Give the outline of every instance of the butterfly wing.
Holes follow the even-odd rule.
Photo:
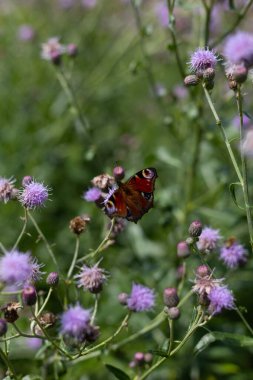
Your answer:
[[[147,168],[138,172],[133,176],[125,183],[119,185],[119,187],[108,199],[105,204],[105,211],[109,217],[123,217],[130,221],[137,222],[149,209],[153,207],[153,196],[155,181],[157,177],[157,173],[155,168]]]

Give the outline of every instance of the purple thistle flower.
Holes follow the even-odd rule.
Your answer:
[[[90,312],[89,310],[83,308],[79,305],[77,304],[76,306],[72,306],[66,311],[62,314],[61,319],[61,326],[60,330],[62,335],[66,335],[68,336],[76,339],[82,341],[86,329],[88,329],[91,317]]]
[[[26,185],[21,191],[19,195],[19,200],[23,206],[29,209],[34,209],[37,207],[43,206],[45,202],[48,198],[49,194],[48,188],[41,183],[33,181],[32,181]]]
[[[98,268],[99,262],[92,267],[89,267],[85,265],[82,268],[80,274],[76,275],[75,278],[78,278],[78,287],[83,287],[83,288],[88,290],[92,293],[98,293],[102,291],[103,285],[106,280],[108,276],[103,268]]]
[[[199,47],[196,51],[191,54],[191,58],[189,63],[191,71],[194,72],[201,72],[207,69],[208,68],[212,68],[214,69],[217,63],[217,58],[214,52],[211,50],[200,48]]]
[[[83,197],[86,201],[90,202],[94,202],[98,201],[101,196],[101,191],[100,189],[96,187],[93,187],[89,189],[84,193]]]
[[[25,340],[25,344],[29,349],[35,351],[33,350],[38,350],[42,345],[43,340],[39,338],[26,338]]]
[[[18,38],[22,41],[26,41],[24,42],[30,41],[34,38],[35,34],[34,29],[33,30],[32,26],[24,24],[19,27],[18,34]]]
[[[42,48],[41,57],[46,60],[51,61],[58,59],[65,53],[66,49],[64,45],[60,44],[59,39],[58,37],[51,37],[47,42],[42,44]]]
[[[205,227],[202,231],[201,235],[199,236],[199,240],[197,244],[199,250],[205,253],[209,253],[215,250],[218,246],[218,244],[221,238],[219,231],[208,227]]]
[[[42,264],[38,264],[36,259],[31,256],[30,253],[24,253],[14,250],[15,251],[6,252],[0,259],[0,281],[4,282],[7,285],[15,285],[22,286],[31,282],[35,282],[40,279],[42,274],[41,270]]]
[[[12,195],[14,187],[15,180],[11,178],[9,179],[5,179],[7,178],[0,177],[0,201],[2,201],[5,203],[7,203],[12,197]]]
[[[239,244],[235,241],[231,243],[233,244],[222,246],[220,253],[220,258],[228,268],[232,269],[236,269],[239,265],[246,262],[247,250],[240,244]]]
[[[219,313],[224,309],[231,309],[235,308],[234,299],[234,297],[232,293],[228,288],[228,287],[224,285],[222,286],[218,286],[213,288],[208,295],[209,301],[210,299],[209,311],[212,315],[215,314]]]
[[[155,297],[154,290],[139,284],[133,284],[132,288],[131,293],[127,301],[127,305],[129,309],[136,312],[147,311],[153,308],[155,301]]]
[[[239,31],[227,38],[223,51],[226,58],[230,63],[235,64],[244,63],[246,67],[251,67],[253,64],[253,34],[243,31]]]
[[[252,122],[252,121],[247,115],[243,114],[243,127],[249,127]],[[238,115],[236,116],[232,119],[232,123],[235,127],[239,129],[240,127],[240,118]]]

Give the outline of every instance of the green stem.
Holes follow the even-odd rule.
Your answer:
[[[83,115],[81,111],[74,93],[70,84],[62,68],[61,68],[56,71],[56,75],[62,88],[65,93],[69,103],[72,107],[74,111],[77,116],[80,123],[86,132],[89,130],[89,124],[87,120]]]
[[[208,103],[211,110],[215,119],[216,123],[218,126],[221,132],[223,139],[225,143],[231,160],[237,175],[239,181],[243,189],[243,178],[242,176],[235,157],[233,152],[229,141],[226,135],[226,134],[225,130],[217,113],[209,93],[203,84],[203,86],[204,92]]]
[[[76,235],[76,242],[75,251],[74,253],[72,262],[67,275],[67,279],[69,279],[70,278],[75,267],[79,251],[80,242],[80,238],[79,235]]]
[[[28,212],[28,216],[32,222],[39,235],[42,239],[56,267],[59,272],[59,267],[54,254],[45,236],[38,225],[36,221],[33,217],[29,211]]]
[[[92,252],[77,260],[77,262],[85,261],[90,258],[94,260],[97,254],[99,254],[104,248],[104,247],[109,240],[110,240],[110,236],[114,226],[115,222],[115,218],[114,217],[111,221],[111,225],[109,230],[102,242],[99,245],[96,250]]]
[[[242,149],[243,127],[243,119],[242,102],[242,98],[241,87],[239,84],[238,87],[236,97],[236,101],[239,115],[240,119],[240,148],[242,173],[243,183],[242,190],[243,188],[243,193],[246,212],[248,227],[250,239],[250,243],[253,252],[253,228],[251,210],[249,199],[248,181],[247,172],[247,165],[245,156]]]
[[[102,347],[103,347],[110,342],[120,333],[122,329],[126,327],[131,315],[131,312],[129,312],[124,318],[122,322],[118,328],[113,335],[109,337],[105,340],[97,345],[87,350],[82,354],[85,355],[97,350],[98,349]]]
[[[41,307],[37,313],[35,313],[37,318],[38,317],[39,317],[42,312],[46,306],[48,302],[53,291],[53,289],[51,286],[48,292],[47,296]]]
[[[8,369],[8,370],[13,378],[16,379],[18,379],[14,369],[12,365],[12,364],[7,356],[2,349],[1,347],[0,350],[0,356],[2,360],[5,364]]]
[[[174,338],[174,325],[173,320],[169,319],[169,329],[170,333],[169,338],[169,342],[168,353],[167,351],[168,356],[169,356],[172,350]]]
[[[44,339],[46,338],[37,334],[31,335],[32,334],[23,333],[14,322],[13,325],[14,329],[18,332],[19,336],[27,337],[28,338],[35,338]]]
[[[65,356],[66,356],[70,359],[72,359],[72,356],[68,353],[62,349],[61,348],[57,343],[56,344],[54,338],[51,338],[48,334],[46,330],[47,329],[44,329],[39,320],[36,316],[34,312],[32,306],[31,308],[31,312],[33,316],[34,319],[49,342],[60,352]]]
[[[25,207],[24,209],[25,213],[24,218],[24,224],[20,234],[17,239],[17,240],[12,248],[12,250],[15,250],[16,249],[24,234],[26,230],[28,219],[27,213],[27,209]]]
[[[94,323],[98,308],[98,294],[96,294],[95,297],[95,302],[93,312],[90,323],[92,326]]]
[[[7,252],[7,251],[2,243],[0,241],[0,248],[4,254]]]

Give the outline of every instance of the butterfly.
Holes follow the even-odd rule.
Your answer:
[[[155,186],[155,181],[158,176],[155,168],[145,168],[134,175],[125,183],[118,182],[118,188],[112,191],[104,202],[104,211],[110,218],[117,217],[121,217],[133,222],[137,223],[138,220],[153,207],[154,192]]]

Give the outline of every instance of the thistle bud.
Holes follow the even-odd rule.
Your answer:
[[[179,302],[179,298],[177,293],[177,289],[175,288],[166,288],[165,290],[164,288],[163,296],[164,304],[170,308],[176,306]]]
[[[215,77],[215,72],[214,68],[210,67],[206,69],[203,72],[203,78],[205,82],[213,81]]]
[[[23,304],[28,306],[32,306],[36,304],[37,300],[37,295],[36,290],[33,286],[29,285],[30,286],[25,287],[22,292],[22,296]]]
[[[197,277],[199,278],[203,278],[210,275],[211,273],[211,272],[208,266],[204,264],[199,266],[198,266],[195,272]]]
[[[68,45],[67,46],[67,53],[70,57],[74,58],[75,57],[78,55],[78,48],[76,44],[72,43]]]
[[[197,221],[194,221],[190,224],[189,229],[188,231],[191,237],[199,237],[201,235],[202,229],[202,224],[199,220],[195,220]]]
[[[33,180],[31,176],[24,176],[22,180],[22,186],[25,187],[30,184]]]
[[[177,244],[177,256],[180,258],[186,258],[190,256],[190,252],[188,244],[184,241],[182,241]]]
[[[123,306],[127,305],[127,301],[129,297],[130,296],[126,293],[121,293],[118,295],[118,299],[121,305],[125,305]]]
[[[98,326],[88,325],[85,330],[85,338],[89,343],[93,343],[94,342],[98,339],[100,332],[100,330]]]
[[[170,308],[166,308],[165,312],[167,313],[165,314],[168,314],[169,319],[173,320],[177,320],[180,316],[181,315],[180,310],[178,307],[172,307]]]
[[[189,75],[184,78],[184,85],[187,87],[194,86],[198,85],[200,81],[198,77],[195,75]]]
[[[237,64],[227,67],[226,71],[226,75],[229,81],[234,81],[238,84],[240,84],[246,81],[248,74],[248,69],[242,64]]]
[[[125,176],[125,172],[124,168],[120,166],[116,166],[113,170],[113,175],[116,181],[121,181],[124,177]]]
[[[134,359],[137,364],[142,364],[144,361],[144,357],[145,359],[144,353],[140,352],[136,352],[134,355]]]

